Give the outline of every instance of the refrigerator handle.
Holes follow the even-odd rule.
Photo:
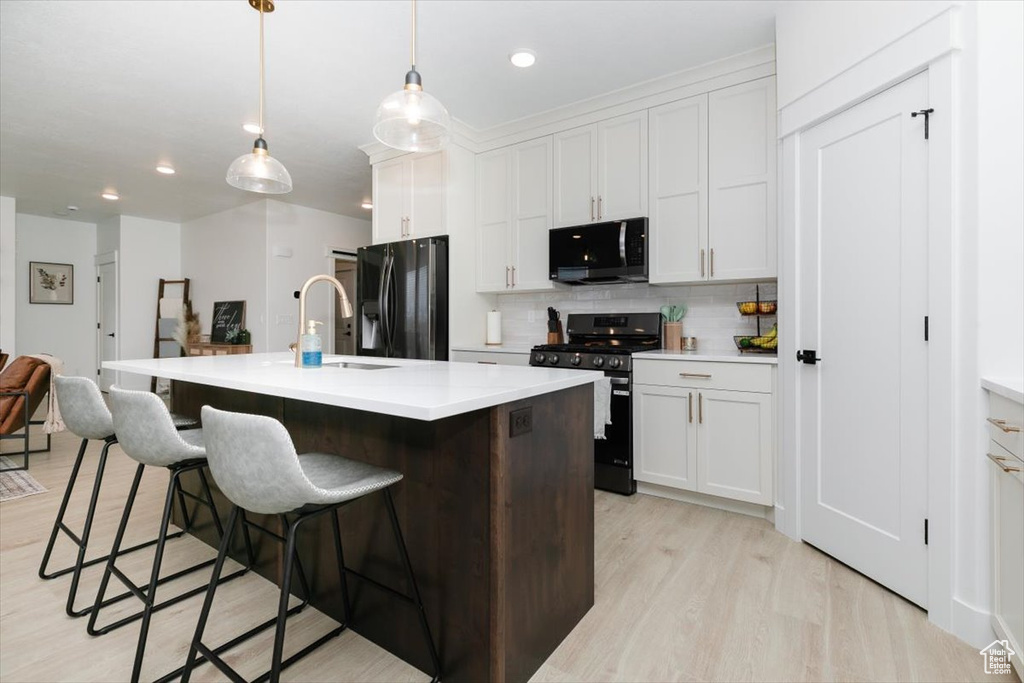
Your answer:
[[[429,243],[428,254],[428,344],[428,357],[431,361],[436,359],[436,340],[435,335],[437,307],[437,301],[436,280],[438,276],[437,272],[436,255],[436,244],[432,239]]]
[[[387,247],[385,246],[383,252],[380,275],[378,285],[378,323],[380,330],[381,339],[386,353],[387,343],[385,315],[386,310],[386,306],[384,298],[388,256]]]
[[[395,289],[394,261],[395,261],[394,251],[392,250],[390,255],[387,276],[386,297],[387,305],[388,353],[388,357],[393,357],[395,353],[394,326],[394,320],[395,312],[392,306],[392,299]]]

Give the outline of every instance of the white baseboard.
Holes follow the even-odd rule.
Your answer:
[[[676,489],[656,484],[647,483],[637,481],[637,492],[640,493],[723,510],[765,519],[774,523],[775,513],[774,508],[700,493]]]
[[[969,605],[958,599],[954,598],[953,603],[951,632],[956,636],[976,648],[980,649],[991,643],[996,636],[991,624],[991,616],[988,612]]]

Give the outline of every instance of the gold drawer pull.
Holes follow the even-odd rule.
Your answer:
[[[1005,420],[990,417],[986,420],[997,427],[1005,433],[1017,433],[1021,432],[1021,428],[1017,426],[1007,424]]]
[[[1006,458],[1002,456],[997,456],[987,452],[987,457],[1000,467],[1005,473],[1014,472],[1018,472],[1022,471],[1020,467],[1011,467],[1004,464]]]
[[[709,379],[713,376],[711,374],[695,373],[690,373],[682,372],[678,375],[683,378],[696,378]]]

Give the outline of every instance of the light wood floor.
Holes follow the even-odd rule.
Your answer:
[[[628,498],[598,492],[596,499],[596,605],[535,675],[533,681],[957,681],[1008,680],[984,675],[980,656],[973,648],[928,623],[922,611],[810,547],[788,540],[764,521],[722,511],[639,495]],[[0,681],[117,681],[129,678],[138,627],[134,624],[95,639],[85,634],[85,620],[66,617],[62,608],[71,577],[42,582],[35,573],[79,443],[69,434],[55,436],[53,453],[33,456],[31,473],[49,492],[0,504]],[[350,631],[284,672],[290,681],[422,681],[428,677]],[[277,589],[258,576],[248,575],[226,585],[219,591],[211,626],[215,643],[275,613]],[[149,681],[181,665],[202,600],[194,598],[155,615],[142,677]],[[109,549],[134,466],[115,446],[109,460],[89,557]],[[163,472],[152,471],[144,480],[128,535],[137,542],[154,536],[166,483]],[[289,621],[287,654],[329,629],[334,622],[311,609]],[[268,668],[270,635],[240,648],[227,660],[250,678]],[[213,555],[210,548],[188,537],[171,542],[164,561],[167,571]],[[80,527],[98,453],[96,444],[84,466],[69,517],[72,529]],[[139,583],[145,582],[152,553],[142,550],[122,563]],[[79,603],[93,599],[100,569],[85,570]],[[56,562],[70,562],[70,542],[63,542],[55,554]],[[207,665],[192,680],[223,680]]]

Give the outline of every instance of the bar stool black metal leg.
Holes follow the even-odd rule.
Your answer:
[[[80,447],[61,503],[41,562],[38,574],[41,579],[51,579],[57,577],[57,573],[47,574],[46,569],[66,512],[88,444],[89,439],[82,439]]]
[[[91,610],[87,628],[89,635],[97,636],[101,634],[95,627],[100,605],[102,605],[108,584],[113,571],[114,562],[119,553],[122,542],[145,467],[141,462],[137,467],[136,473],[126,501],[120,524],[116,533],[113,545],[102,576],[95,603]]]
[[[218,584],[229,549],[233,530],[239,515],[240,507],[232,506],[227,526],[227,532],[222,537],[210,584],[207,590],[206,594],[184,667],[181,673],[181,683],[188,683],[192,671],[196,664],[197,655],[201,648],[203,656],[233,680],[238,679],[218,656],[200,643],[202,638],[211,609]]]
[[[213,497],[205,472],[205,467],[197,470],[198,476],[205,495],[210,504],[213,520],[219,537],[223,537],[224,531],[218,513],[217,513]]]
[[[350,600],[347,587],[346,572],[344,560],[343,548],[338,517],[338,510],[333,510],[330,514],[335,540],[336,554],[339,571],[345,618],[343,626],[348,627],[351,621],[352,615]]]
[[[156,597],[156,593],[170,519],[173,509],[175,493],[179,493],[181,469],[172,472],[168,487],[151,573],[150,582],[146,591],[140,631],[131,678],[132,683],[138,683],[148,637],[148,632]]]
[[[98,462],[96,475],[79,546],[77,557],[65,610],[68,616],[75,617],[83,616],[91,611],[91,606],[82,610],[76,611],[74,605],[91,531],[99,496],[106,460],[111,442],[107,441],[104,445]]]
[[[302,518],[287,526],[287,540],[284,561],[284,571],[282,580],[272,659],[272,664],[269,679],[270,683],[279,683],[280,675],[282,669],[283,647],[287,620],[287,616],[293,566],[297,558],[295,556],[296,551],[295,544],[297,532]],[[308,586],[303,586],[304,592],[303,599],[308,600]]]
[[[395,509],[390,489],[385,487],[383,491],[389,516],[400,555],[412,590],[413,596],[418,612],[421,625],[429,650],[434,669],[434,681],[440,680],[441,674],[441,665],[430,630],[425,610],[404,541]]]

